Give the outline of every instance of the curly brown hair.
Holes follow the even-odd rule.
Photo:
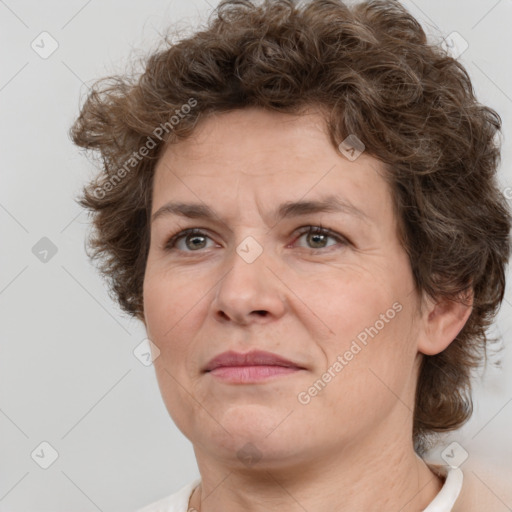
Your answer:
[[[246,0],[221,1],[204,28],[173,43],[165,36],[164,46],[144,58],[144,71],[139,75],[132,72],[103,78],[95,82],[70,132],[74,144],[100,153],[102,171],[84,187],[78,202],[92,213],[94,232],[88,239],[89,258],[97,261],[109,285],[109,292],[125,312],[143,320],[143,283],[149,244],[152,180],[156,162],[167,144],[176,143],[190,135],[199,119],[212,113],[256,106],[280,112],[301,114],[311,105],[322,106],[332,144],[336,147],[351,133],[363,141],[368,154],[383,162],[392,192],[403,247],[407,251],[417,289],[436,299],[462,300],[468,290],[474,291],[473,308],[468,321],[449,347],[437,355],[423,356],[416,393],[413,434],[416,452],[424,453],[431,434],[456,429],[469,419],[472,412],[471,373],[485,358],[488,332],[504,296],[506,268],[510,253],[511,213],[498,185],[496,174],[500,159],[499,133],[502,118],[493,110],[477,102],[467,70],[438,44],[430,43],[418,21],[397,1],[371,0],[348,7],[340,0],[315,0],[300,6],[290,0],[266,0],[259,5]]]

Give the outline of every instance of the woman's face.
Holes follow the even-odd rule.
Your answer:
[[[407,255],[399,243],[390,190],[381,175],[380,162],[364,153],[354,160],[331,146],[320,115],[316,113],[300,117],[251,108],[216,115],[202,121],[191,138],[169,147],[158,162],[154,179],[152,214],[160,212],[152,221],[150,246],[144,283],[144,314],[148,337],[161,351],[154,363],[163,399],[173,420],[193,444],[197,455],[210,456],[234,465],[258,462],[277,465],[326,457],[370,443],[376,446],[397,434],[410,436],[417,369],[417,297]],[[287,360],[287,367],[276,365],[276,361],[259,359],[244,367],[237,360],[225,360],[223,369],[204,371],[213,358],[229,350],[244,354],[255,350],[269,352]],[[193,227],[200,232],[181,236],[171,244],[171,237]],[[307,232],[320,225],[329,232]]]

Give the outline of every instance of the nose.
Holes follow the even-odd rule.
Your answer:
[[[275,263],[268,250],[262,247],[263,251],[254,261],[245,258],[243,252],[233,251],[228,262],[229,269],[224,273],[224,277],[218,282],[215,297],[212,303],[216,318],[222,322],[231,322],[241,325],[248,325],[252,323],[261,323],[273,321],[282,316],[286,308],[285,286],[279,277],[279,272]]]

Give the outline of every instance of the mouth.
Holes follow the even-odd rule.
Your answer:
[[[206,366],[203,371],[224,382],[237,383],[250,383],[257,382],[298,373],[305,368],[294,362],[272,353],[261,351],[254,351],[243,354],[232,351],[228,351],[221,354],[212,359]]]

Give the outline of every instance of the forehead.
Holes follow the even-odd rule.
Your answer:
[[[390,191],[382,176],[383,168],[379,161],[363,153],[354,161],[349,160],[333,146],[328,135],[324,118],[320,112],[311,112],[304,115],[292,115],[252,107],[224,113],[218,113],[200,121],[189,138],[167,147],[156,166],[152,213],[171,199],[206,203],[217,208],[226,207],[236,200],[249,203],[256,199],[259,205],[272,205],[298,199],[314,200],[322,196],[335,194],[346,199],[372,217],[381,218],[391,207]]]
[[[319,148],[327,143],[327,136],[324,117],[317,111],[302,115],[285,114],[254,107],[249,107],[223,113],[214,113],[200,120],[191,136],[168,147],[161,157],[160,163],[172,156],[173,163],[178,164],[185,159],[193,165],[194,161],[206,161],[213,155],[222,157],[222,167],[229,165],[231,171],[235,169],[243,172],[256,174],[265,170],[265,163],[270,162],[274,165],[279,159],[282,169],[287,169],[287,164],[300,158],[311,159]],[[215,168],[216,161],[212,161],[206,170]],[[237,167],[237,162],[244,164]],[[218,174],[218,170],[211,173]]]

